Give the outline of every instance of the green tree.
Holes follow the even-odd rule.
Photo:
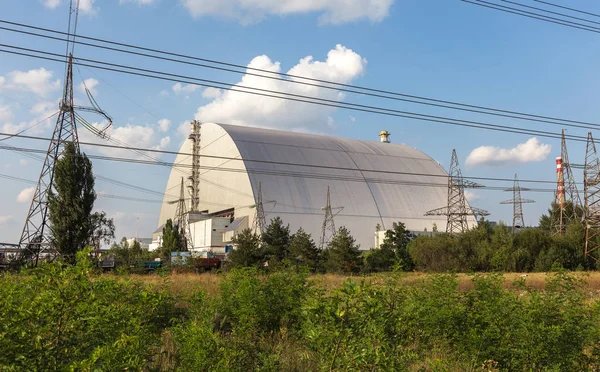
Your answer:
[[[318,269],[320,265],[320,251],[316,246],[310,234],[306,233],[301,227],[296,233],[291,236],[289,248],[289,256],[294,264],[303,265],[308,267],[313,271]]]
[[[415,237],[406,227],[403,222],[394,222],[392,228],[392,229],[386,231],[384,240],[381,246],[382,250],[388,249],[394,252],[395,258],[396,260],[400,260],[404,271],[410,271],[414,269],[414,263],[408,251],[408,245]]]
[[[230,267],[260,267],[264,262],[264,255],[260,247],[260,239],[257,234],[253,233],[250,229],[245,229],[233,238],[233,243],[235,247],[229,254],[228,258]]]
[[[53,245],[67,262],[74,263],[76,253],[84,248],[90,241],[90,236],[93,229],[91,223],[91,214],[96,196],[94,189],[94,179],[92,171],[92,164],[85,154],[79,154],[72,143],[67,143],[61,158],[56,161],[54,169],[54,184],[56,191],[50,190],[48,196],[48,215],[52,232]]]
[[[556,203],[552,203],[550,208],[548,209],[548,213],[540,216],[539,227],[543,230],[550,232],[556,231],[560,223],[560,206]],[[563,226],[568,226],[572,222],[578,222],[582,220],[584,216],[584,209],[579,206],[575,207],[572,201],[567,201],[564,206],[563,219]]]
[[[108,244],[114,239],[115,235],[115,227],[113,219],[107,217],[105,212],[94,212],[90,217],[90,231],[88,237],[88,245],[96,249],[99,249],[101,243]]]
[[[361,263],[359,246],[355,244],[355,240],[350,233],[348,229],[342,226],[338,230],[326,249],[324,251],[324,266],[327,272],[339,272],[343,273],[358,272],[360,269]]]
[[[262,244],[262,248],[266,257],[270,264],[283,261],[289,255],[290,235],[289,226],[284,226],[280,217],[275,217],[266,228],[265,232],[261,236]]]
[[[179,252],[187,250],[185,244],[184,238],[182,237],[178,228],[174,226],[172,220],[168,219],[163,230],[163,234],[161,248],[161,256],[166,259],[170,258],[172,252]]]

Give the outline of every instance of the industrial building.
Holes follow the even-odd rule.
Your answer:
[[[448,195],[448,175],[441,165],[422,152],[410,146],[389,143],[387,131],[382,132],[382,141],[369,141],[229,125],[192,123],[192,134],[183,144],[167,183],[157,230],[153,237],[156,241],[166,220],[176,218],[176,205],[172,201],[178,199],[182,177],[188,189],[185,196],[189,214],[189,230],[195,250],[224,250],[234,235],[243,229],[254,226],[260,188],[266,223],[278,215],[294,232],[301,227],[313,236],[314,242],[319,242],[322,230],[328,186],[336,227],[346,226],[363,250],[373,247],[377,225],[381,231],[392,227],[393,222],[402,222],[414,232],[431,231],[434,225],[441,231],[445,231],[447,221],[445,216],[423,216],[427,211],[446,204]],[[469,225],[476,224],[474,217],[469,217]]]

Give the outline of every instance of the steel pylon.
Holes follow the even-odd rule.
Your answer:
[[[190,212],[198,212],[199,207],[200,177],[200,161],[201,139],[201,123],[195,119],[191,123],[192,128],[191,133],[188,138],[192,141],[192,169],[191,174],[188,178],[188,189],[190,196]]]
[[[36,264],[41,254],[50,249],[52,238],[51,227],[48,222],[48,195],[54,185],[54,167],[57,160],[63,155],[66,143],[74,143],[76,154],[80,153],[74,109],[73,90],[73,84],[72,55],[69,55],[63,97],[60,103],[60,110],[48,149],[29,209],[19,243],[22,257],[26,257],[33,260]]]
[[[504,190],[504,191],[513,192],[513,199],[500,202],[500,204],[513,204],[513,224],[512,229],[513,233],[524,227],[525,225],[523,214],[523,209],[522,204],[527,203],[533,203],[536,201],[529,199],[523,199],[521,196],[521,191],[527,191],[531,189],[525,188],[521,188],[519,183],[517,174],[515,174],[514,183],[513,187]]]
[[[188,214],[185,200],[184,185],[184,181],[183,176],[181,179],[180,196],[178,200],[177,199],[177,204],[174,223],[179,231],[180,235],[184,237],[187,249],[190,251],[193,249],[193,243],[191,237],[191,232],[189,224],[189,214]]]
[[[483,186],[481,185],[464,179],[461,172],[457,155],[455,149],[453,149],[450,167],[448,175],[448,183],[447,206],[425,212],[425,216],[447,216],[446,232],[452,234],[462,233],[468,230],[468,226],[467,217],[471,215],[476,216],[486,216],[490,214],[487,211],[469,206],[464,193],[464,188],[478,188]]]
[[[266,226],[266,219],[265,215],[262,194],[262,186],[260,180],[258,190],[256,202],[253,206],[255,209],[255,214],[253,224],[253,230],[255,234],[261,234],[265,232]]]
[[[584,256],[599,260],[591,254],[600,247],[598,243],[598,237],[600,234],[600,163],[591,131],[589,132],[587,141],[585,165],[584,170],[584,185],[585,217],[586,238]]]
[[[334,217],[343,207],[332,208],[331,203],[330,190],[330,186],[327,187],[326,206],[321,208],[325,212],[322,226],[320,242],[319,249],[325,249],[337,232],[335,226]],[[337,213],[333,214],[333,209],[337,209]]]

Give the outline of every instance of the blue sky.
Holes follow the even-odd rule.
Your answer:
[[[240,64],[333,78],[348,83],[447,100],[598,123],[599,78],[596,69],[600,54],[599,35],[502,13],[453,0],[317,0],[310,2],[298,0],[180,0],[85,0],[77,31],[81,34]],[[252,110],[252,99],[242,104],[223,93],[148,79],[82,68],[75,72],[76,100],[85,105],[85,97],[78,86],[86,78],[100,105],[114,117],[113,136],[132,145],[177,150],[184,138],[180,126],[197,115],[200,119],[305,131],[353,138],[378,140],[377,133],[384,128],[392,132],[392,141],[418,147],[448,168],[452,148],[457,150],[464,175],[512,178],[516,172],[521,178],[555,180],[554,158],[560,154],[560,141],[552,139],[486,131],[350,111],[307,108],[261,102],[273,110],[267,115]],[[20,130],[40,120],[57,109],[64,69],[61,64],[0,53],[0,128],[3,132]],[[66,31],[68,11],[68,0],[0,0],[1,19]],[[134,236],[139,216],[140,236],[148,236],[155,229],[160,204],[98,198],[95,207],[116,218],[117,236]],[[25,189],[32,185],[0,178],[0,241],[18,241],[29,203]],[[76,46],[76,56],[237,83],[242,79],[239,75],[143,59]],[[560,127],[448,110],[347,94],[342,100],[423,113],[559,132]],[[94,162],[95,173],[162,192],[170,169],[147,165]],[[10,151],[0,150],[0,173],[37,181],[42,162]],[[512,208],[498,203],[513,196],[508,193],[482,190],[471,194],[472,205],[491,211],[491,220],[512,221]],[[64,53],[64,44],[0,30],[0,43]],[[538,202],[524,206],[525,222],[534,225],[553,199],[551,193],[523,193]],[[159,196],[140,193],[97,180],[97,192],[159,200]],[[571,143],[570,161],[583,164],[584,143]],[[48,144],[11,138],[1,144],[41,148]],[[600,4],[577,0],[569,5],[600,13]],[[53,120],[27,131],[33,135],[50,135]],[[467,166],[467,157],[479,146],[494,146],[508,151],[478,150]],[[299,109],[306,114],[301,122],[284,113]],[[586,135],[585,129],[569,128],[569,134]],[[491,185],[511,187],[509,183],[487,182]],[[489,157],[506,159],[493,164]],[[330,93],[317,91],[319,95],[328,99]],[[89,121],[101,121],[99,117],[87,116]],[[90,133],[81,133],[82,138],[91,139]],[[96,149],[84,148],[85,152],[96,153]],[[314,59],[298,63],[309,55]]]

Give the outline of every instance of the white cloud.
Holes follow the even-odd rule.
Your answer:
[[[184,6],[194,18],[205,16],[219,16],[238,20],[244,24],[256,23],[270,15],[283,16],[295,14],[316,13],[320,14],[319,22],[329,24],[340,24],[365,19],[375,22],[381,22],[389,13],[389,9],[395,0],[180,0]]]
[[[209,88],[204,89],[202,93],[202,97],[211,99],[218,98],[222,95],[223,91],[220,89],[215,88],[211,87],[207,87]]]
[[[211,102],[198,108],[195,118],[203,122],[227,123],[240,125],[272,128],[293,129],[302,128],[302,131],[319,132],[330,129],[329,125],[333,124],[330,117],[336,108],[291,101],[257,95],[252,95],[241,92],[225,91]],[[330,50],[325,61],[314,61],[311,55],[302,59],[298,63],[287,72],[290,74],[343,83],[348,83],[364,73],[367,61],[355,52],[341,45],[337,45],[334,49]],[[246,74],[234,88],[242,90],[246,87],[251,87],[284,92],[331,100],[340,100],[339,92],[321,87],[290,83],[285,81],[268,79]],[[275,72],[281,72],[280,62],[272,62],[268,56],[263,55],[254,58],[248,66]],[[185,132],[189,132],[189,124],[186,125]]]
[[[181,83],[177,83],[171,87],[174,93],[178,95],[180,94],[184,94],[188,95],[194,92],[201,87],[198,85],[189,84],[183,85]]]
[[[92,15],[96,14],[98,10],[98,8],[94,7],[95,0],[79,0],[79,11],[85,14]]]
[[[0,85],[3,85],[5,89],[12,90],[32,92],[41,96],[46,96],[52,92],[61,88],[61,83],[59,79],[53,80],[54,73],[43,68],[26,71],[13,71],[7,74],[7,78],[1,78]]]
[[[120,127],[110,127],[105,133],[111,138],[133,147],[145,148],[162,150],[170,144],[170,139],[168,136],[163,138],[159,134],[159,130],[155,130],[155,126],[150,126],[128,124]],[[141,159],[145,157],[140,154],[129,150],[95,146],[89,146],[83,145],[87,151],[98,152],[114,157],[123,156],[121,157]],[[106,140],[98,137],[88,131],[79,131],[79,137],[81,142],[87,142],[114,145]],[[107,123],[93,123],[92,125],[98,129],[104,129]],[[154,158],[158,158],[162,155],[146,151],[146,154]]]
[[[160,95],[164,97],[167,96],[169,96],[170,92],[169,94],[169,91],[165,90],[161,90],[163,91],[160,91]]]
[[[5,224],[6,224],[13,221],[14,217],[12,216],[0,216],[0,225]]]
[[[17,202],[22,203],[26,203],[31,202],[32,199],[35,191],[36,186],[31,186],[33,187],[26,188],[21,191],[18,195],[16,199]]]
[[[60,5],[61,1],[62,0],[42,0],[42,4],[46,7],[52,9],[54,9]]]
[[[504,165],[512,163],[522,163],[542,161],[547,158],[551,150],[551,145],[541,143],[535,136],[524,143],[518,144],[515,148],[509,149],[491,146],[481,146],[473,150],[468,156],[466,160],[466,165],[470,166],[483,165],[492,165],[490,166]]]
[[[19,163],[21,166],[25,166],[29,164],[27,160],[25,159],[20,159]]]
[[[483,197],[477,193],[473,191],[469,190],[465,190],[464,193],[465,197],[469,203],[477,200],[483,199]]]
[[[166,132],[169,130],[171,123],[171,121],[165,118],[166,119],[161,119],[158,121],[158,125],[160,132]]]
[[[93,78],[88,78],[81,82],[79,86],[80,91],[85,94],[85,90],[86,86],[87,88],[90,92],[92,95],[97,95],[97,91],[98,90],[94,89],[99,83],[99,81]]]
[[[10,106],[4,106],[0,105],[0,122],[6,122],[12,120],[13,116],[12,110],[11,110]]]

